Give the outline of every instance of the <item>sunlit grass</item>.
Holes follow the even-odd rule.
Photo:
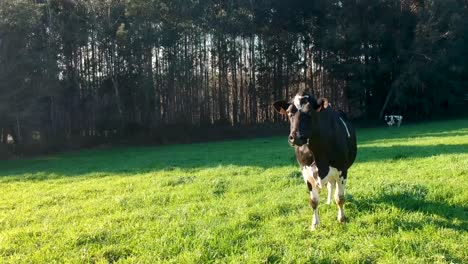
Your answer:
[[[359,148],[357,161],[350,171],[345,209],[350,222],[341,225],[336,222],[336,206],[320,205],[321,227],[314,234],[308,230],[311,216],[307,192],[290,148],[283,137],[189,145],[137,148],[118,148],[107,150],[91,150],[32,159],[0,162],[0,262],[14,263],[85,262],[107,262],[140,263],[169,262],[175,263],[238,262],[326,263],[335,262],[354,263],[358,262],[409,263],[468,263],[468,209],[467,177],[468,173],[468,119],[389,128],[363,129],[358,131]]]

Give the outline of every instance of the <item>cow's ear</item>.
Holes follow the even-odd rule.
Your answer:
[[[319,112],[323,110],[324,109],[329,108],[327,107],[331,104],[329,104],[328,99],[324,98],[319,98],[317,101],[316,111]]]
[[[276,111],[282,115],[286,115],[287,113],[286,111],[289,107],[290,105],[291,104],[283,100],[281,100],[273,103],[273,105]]]

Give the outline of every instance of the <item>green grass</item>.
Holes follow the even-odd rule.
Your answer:
[[[337,207],[320,203],[321,227],[316,233],[309,231],[311,212],[308,203],[308,194],[293,155],[293,149],[287,145],[286,136],[282,137],[188,145],[136,148],[116,148],[108,150],[92,150],[29,159],[0,162],[0,262],[11,263],[108,263],[151,263],[158,262],[181,263],[264,263],[468,263],[468,119],[389,128],[363,129],[358,131],[359,148],[357,161],[349,173],[345,209],[349,221],[345,225],[336,222]],[[323,202],[326,197],[326,190],[320,194]]]

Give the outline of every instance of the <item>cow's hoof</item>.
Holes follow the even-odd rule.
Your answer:
[[[330,205],[331,203],[330,199],[329,201],[328,199],[326,202],[327,205]]]
[[[339,223],[345,223],[346,221],[346,217],[344,216],[340,216],[342,217],[338,216],[337,219]]]
[[[317,230],[319,225],[317,224],[312,224],[310,228],[310,231],[316,231]]]

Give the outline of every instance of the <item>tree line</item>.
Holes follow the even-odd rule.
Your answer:
[[[403,114],[411,118],[427,117],[466,104],[468,80],[468,3],[462,0],[203,0],[10,0],[0,2],[0,143],[5,144],[11,139],[18,144],[65,142],[85,138],[129,137],[140,134],[150,137],[195,127],[249,127],[276,122],[280,119],[271,108],[272,101],[290,97],[300,89],[309,91],[319,97],[326,97],[333,105],[355,118],[376,119],[387,113]]]

